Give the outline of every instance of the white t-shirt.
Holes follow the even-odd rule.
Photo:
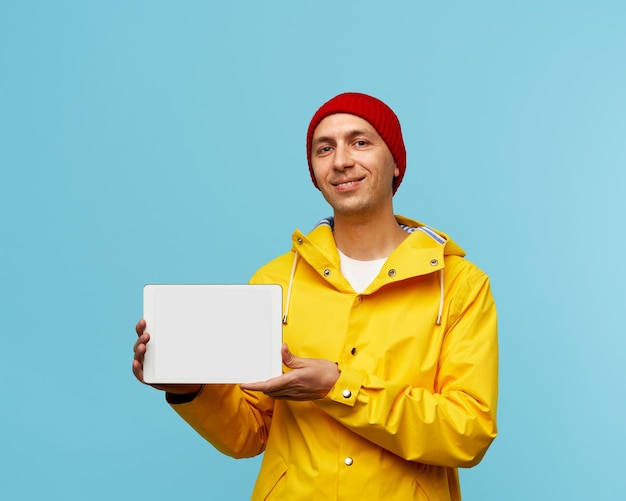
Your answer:
[[[378,259],[366,261],[355,260],[345,255],[338,249],[340,260],[340,269],[342,274],[346,278],[357,293],[363,292],[379,273],[387,258]]]

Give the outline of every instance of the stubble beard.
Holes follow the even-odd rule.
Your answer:
[[[350,220],[366,222],[376,211],[377,204],[367,196],[356,194],[352,194],[348,196],[343,196],[331,197],[324,193],[324,198],[332,208],[336,217],[341,217],[347,220]]]

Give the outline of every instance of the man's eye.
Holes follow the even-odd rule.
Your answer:
[[[327,153],[331,151],[331,147],[329,146],[326,146],[319,148],[318,153],[321,154]]]
[[[363,140],[357,140],[355,144],[360,147],[365,146],[368,144],[367,141]]]

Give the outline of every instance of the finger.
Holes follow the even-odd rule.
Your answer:
[[[285,365],[288,367],[292,368],[292,361],[294,357],[292,353],[291,353],[287,344],[283,343],[281,347],[281,355],[284,366]]]
[[[244,383],[240,384],[240,388],[247,391],[264,391],[265,387],[265,382],[256,382],[252,383]]]
[[[134,360],[135,360],[139,361],[142,365],[144,360],[146,351],[146,345],[144,344],[138,344],[134,349]]]
[[[134,359],[132,365],[132,371],[135,376],[140,382],[144,383],[143,376],[143,365],[136,359]]]
[[[264,381],[255,382],[251,383],[244,383],[240,384],[240,387],[245,390],[254,391],[261,391],[267,394],[272,391],[284,387],[289,379],[289,374],[283,374],[283,375]]]
[[[284,365],[292,369],[305,367],[304,359],[296,356],[292,353],[290,351],[286,343],[282,345],[281,352],[282,360]]]
[[[137,339],[134,345],[133,350],[135,354],[141,353],[141,354],[145,353],[146,348],[146,344],[148,343],[150,339],[150,335],[148,333],[144,333]]]
[[[138,336],[140,336],[144,333],[146,326],[146,321],[143,319],[141,319],[136,325],[136,331]]]

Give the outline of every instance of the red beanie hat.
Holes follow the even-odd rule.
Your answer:
[[[321,121],[329,115],[340,113],[352,114],[364,119],[372,125],[381,137],[389,149],[399,169],[399,174],[393,181],[393,191],[394,195],[402,180],[406,167],[406,153],[399,121],[396,115],[385,103],[369,95],[358,93],[343,93],[333,98],[321,106],[315,114],[310,122],[307,134],[307,158],[311,177],[314,185],[319,189],[312,169],[311,158],[312,139],[315,130]]]

